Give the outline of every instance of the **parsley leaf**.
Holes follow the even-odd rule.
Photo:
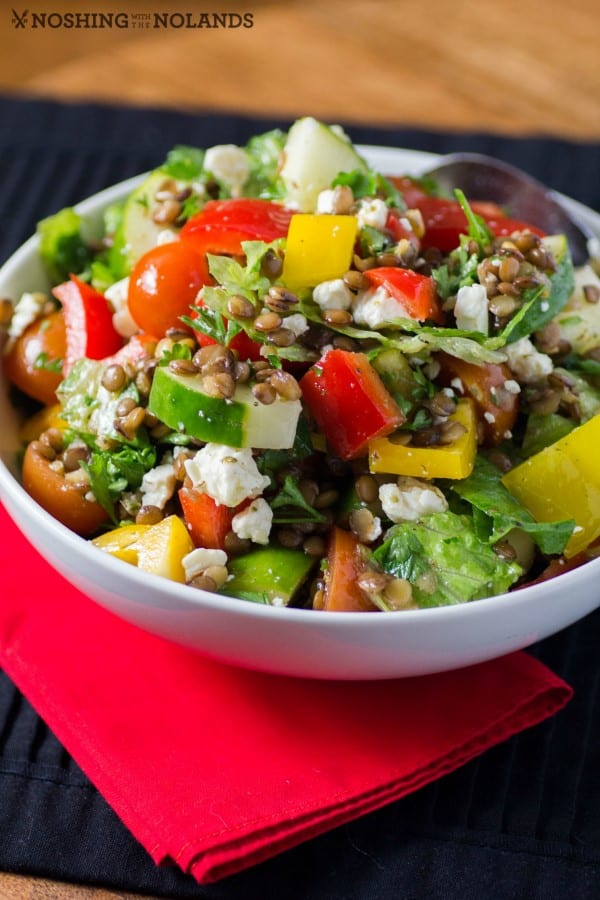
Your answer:
[[[355,199],[378,196],[385,200],[388,206],[397,208],[403,211],[406,209],[406,204],[402,195],[387,178],[371,169],[367,171],[356,169],[349,172],[340,172],[331,183],[332,188],[339,185],[348,186],[352,189]]]
[[[284,509],[282,514],[274,517],[273,522],[277,524],[290,524],[307,521],[318,522],[325,522],[327,517],[307,503],[299,488],[297,479],[291,475],[287,475],[282,488],[270,502],[271,509]],[[291,511],[298,510],[296,514]]]
[[[168,154],[165,163],[159,168],[173,178],[188,181],[195,179],[202,173],[204,160],[204,150],[190,146],[184,145],[176,145]]]
[[[455,194],[462,209],[467,219],[468,226],[467,237],[476,242],[482,252],[493,243],[494,235],[490,230],[482,217],[474,213],[462,190],[456,189]]]
[[[63,360],[58,358],[49,358],[47,352],[43,351],[36,356],[33,365],[34,369],[42,370],[55,373],[59,373],[62,372]]]

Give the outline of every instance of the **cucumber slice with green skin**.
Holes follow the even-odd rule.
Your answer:
[[[148,404],[149,411],[174,430],[204,441],[218,443],[237,448],[278,449],[292,449],[301,408],[300,400],[283,400],[279,397],[270,405],[261,404],[256,400],[247,384],[238,384],[233,398],[228,400],[209,396],[202,389],[202,379],[200,375],[181,376],[173,373],[166,367],[159,366],[155,372]]]
[[[280,174],[286,188],[288,202],[302,212],[313,213],[316,209],[318,193],[330,187],[334,178],[341,172],[350,172],[357,169],[367,172],[368,166],[355,150],[351,142],[330,127],[311,117],[298,119],[290,128],[284,150],[284,163]]]
[[[316,561],[301,551],[277,547],[269,547],[255,550],[234,558],[228,562],[229,579],[219,592],[231,596],[272,605],[287,606],[305,581]]]
[[[110,256],[111,269],[119,279],[126,277],[131,271],[136,261],[157,244],[158,235],[165,230],[166,226],[153,221],[152,212],[155,205],[155,194],[168,177],[160,169],[149,174],[145,180],[138,186],[126,200],[122,220],[115,234]]]

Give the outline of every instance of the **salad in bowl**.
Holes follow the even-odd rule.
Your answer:
[[[22,486],[39,505],[102,554],[214,597],[312,612],[400,612],[463,604],[511,592],[582,565],[595,556],[600,535],[600,473],[594,455],[600,434],[600,279],[590,264],[574,270],[565,236],[543,234],[535,223],[517,221],[494,203],[444,196],[427,180],[375,170],[341,130],[304,117],[286,133],[275,131],[252,138],[246,146],[175,147],[165,162],[104,209],[100,230],[74,209],[64,209],[38,225],[39,256],[48,280],[4,301],[4,372],[18,402],[36,406],[22,423]]]

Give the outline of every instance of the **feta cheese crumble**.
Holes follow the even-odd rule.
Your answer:
[[[217,503],[231,507],[235,507],[244,500],[257,498],[270,483],[269,477],[261,475],[254,460],[250,449],[238,449],[215,443],[208,443],[190,459],[185,461],[186,472],[195,488],[211,496]]]
[[[250,172],[249,160],[245,150],[233,144],[226,144],[213,146],[206,151],[204,159],[204,169],[228,187],[233,197],[239,196],[244,185],[248,179]]]
[[[145,473],[142,480],[141,487],[141,502],[142,506],[155,506],[162,510],[174,494],[176,485],[176,479],[174,465],[172,460],[164,462]]]
[[[132,336],[140,330],[131,315],[127,304],[129,283],[129,277],[125,277],[107,288],[105,292],[105,296],[111,304],[114,311],[112,320],[115,330],[122,336],[127,338]]]
[[[461,287],[458,292],[454,309],[454,313],[456,320],[457,328],[461,330],[474,331],[488,335],[488,300],[485,288],[480,284],[475,284]]]
[[[308,323],[306,317],[300,313],[294,313],[284,318],[283,325],[294,334],[296,338],[305,333],[308,329]]]
[[[372,329],[377,329],[397,318],[412,318],[399,301],[388,294],[384,287],[380,286],[375,289],[370,289],[359,293],[353,303],[352,312],[355,323],[361,325],[365,325]]]
[[[348,310],[352,303],[353,295],[343,279],[339,278],[328,281],[322,282],[315,287],[313,291],[313,299],[322,310],[333,309],[341,309]]]
[[[8,330],[8,336],[11,341],[16,341],[35,320],[40,317],[43,308],[48,299],[46,294],[39,292],[25,292],[15,305]]]
[[[382,231],[385,226],[389,212],[388,208],[385,202],[379,198],[366,198],[361,200],[357,216],[358,224],[358,228],[371,227]]]
[[[443,494],[438,488],[417,479],[406,477],[399,477],[396,484],[390,483],[381,485],[379,489],[379,496],[383,510],[390,520],[395,523],[406,521],[417,521],[427,515],[444,511],[448,509],[448,504]]]
[[[551,373],[553,369],[552,359],[548,355],[538,352],[529,338],[523,338],[503,348],[507,356],[508,366],[520,381],[526,384],[535,383]]]
[[[232,518],[232,530],[241,539],[248,539],[257,544],[268,544],[273,518],[273,511],[263,498],[258,498]]]
[[[182,562],[184,569],[186,582],[190,581],[195,577],[208,568],[214,566],[225,566],[227,562],[227,555],[224,551],[219,549],[195,548],[182,558]]]

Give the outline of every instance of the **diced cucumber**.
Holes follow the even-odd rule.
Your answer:
[[[280,174],[287,190],[288,202],[295,205],[301,212],[315,212],[318,194],[330,186],[334,178],[341,172],[348,172],[358,169],[367,172],[368,167],[347,138],[329,126],[322,123],[311,117],[305,117],[296,121],[290,129],[284,150],[284,164]]]
[[[287,606],[306,579],[316,560],[301,551],[278,547],[269,547],[255,550],[232,559],[228,562],[229,579],[221,589],[220,593],[249,600],[275,605]]]
[[[152,211],[155,205],[154,197],[159,188],[168,178],[162,170],[156,170],[149,174],[139,187],[135,189],[126,201],[121,222],[115,234],[110,253],[110,266],[118,280],[127,276],[131,271],[137,259],[156,245],[159,233],[165,230],[166,225],[153,222]]]
[[[233,399],[226,399],[211,397],[203,391],[201,375],[179,376],[163,366],[156,368],[148,404],[149,411],[174,430],[204,441],[218,443],[237,448],[290,449],[293,445],[301,409],[300,400],[283,400],[279,397],[270,405],[261,404],[254,397],[249,386],[245,384],[238,384]]]

